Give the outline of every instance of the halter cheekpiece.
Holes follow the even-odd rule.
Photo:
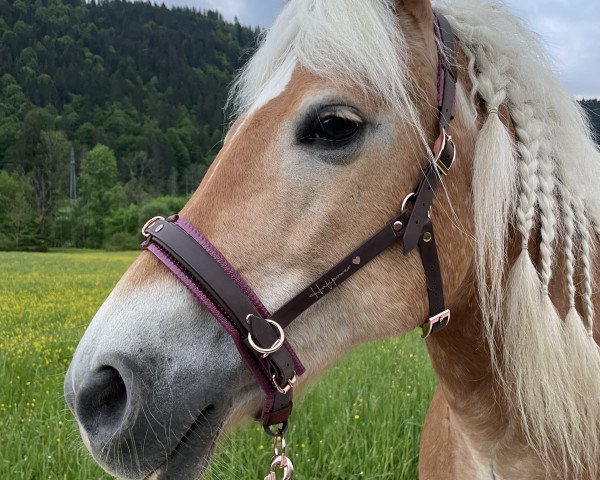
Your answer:
[[[438,14],[434,18],[434,29],[438,44],[439,67],[438,74],[439,135],[433,147],[434,159],[429,161],[415,190],[405,198],[400,213],[368,240],[271,315],[250,287],[225,258],[201,233],[177,215],[168,218],[156,217],[146,223],[141,231],[147,239],[141,247],[151,252],[187,287],[198,300],[216,319],[233,339],[242,358],[259,383],[266,396],[260,418],[267,433],[274,437],[274,452],[270,472],[264,480],[276,480],[275,471],[281,469],[286,480],[292,479],[293,466],[287,456],[284,435],[292,409],[293,391],[296,380],[306,371],[285,336],[285,328],[310,307],[395,243],[402,241],[404,255],[408,255],[418,247],[425,272],[430,311],[428,320],[422,325],[423,339],[445,328],[450,320],[450,312],[445,306],[441,273],[430,211],[435,191],[442,177],[449,173],[455,159],[455,146],[448,132],[453,112],[457,78],[450,59],[454,51],[453,31],[446,18]]]

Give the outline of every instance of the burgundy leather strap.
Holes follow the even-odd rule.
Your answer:
[[[278,310],[270,317],[285,329],[291,322],[319,300],[353,275],[402,237],[404,233],[404,228],[409,216],[409,212],[404,212],[392,220],[382,229],[307,287]]]
[[[189,276],[211,303],[215,305],[229,322],[234,325],[248,350],[255,352],[248,340],[250,333],[256,345],[263,348],[270,348],[279,338],[279,334],[266,320],[247,295],[209,252],[177,223],[178,216],[168,219],[156,219],[145,231],[151,241],[146,242],[145,248],[154,243],[170,255],[184,273]],[[291,413],[293,393],[293,389],[284,389],[295,380],[296,375],[302,374],[304,370],[287,341],[284,347],[272,352],[265,358],[257,357],[263,368],[259,370],[266,376],[262,384],[273,385],[266,393],[271,397],[262,412],[263,422],[266,426],[281,423],[280,418]],[[256,375],[257,368],[249,365]],[[278,384],[282,391],[276,388]]]
[[[455,101],[457,77],[454,69],[451,64],[454,50],[454,38],[451,27],[446,18],[436,13],[435,18],[435,29],[439,34],[439,38],[444,50],[439,52],[440,70],[438,81],[439,103],[439,136],[434,145],[434,153],[436,157],[433,163],[429,163],[425,169],[421,182],[415,191],[413,211],[407,225],[403,243],[405,256],[416,248],[425,222],[428,217],[435,191],[440,181],[441,176],[449,173],[455,159],[455,146],[451,138],[448,134],[448,130],[452,117]]]
[[[444,297],[444,292],[441,271],[436,244],[435,236],[431,220],[427,218],[419,242],[419,249],[425,275],[429,304],[429,320],[422,325],[423,333],[423,338],[427,338],[431,334],[439,332],[447,326],[450,320],[450,311],[446,309]]]
[[[440,116],[439,121],[440,131],[445,130],[447,131],[453,118],[453,112],[455,103],[454,100],[456,92],[457,79],[456,68],[452,63],[454,58],[454,37],[452,29],[447,19],[443,15],[435,14],[435,21],[439,30],[439,39],[445,51],[439,53],[440,65],[443,72],[442,84],[437,86],[440,91],[441,103],[439,104]]]
[[[152,235],[153,241],[170,252],[198,282],[206,292],[224,311],[225,315],[246,338],[250,333],[256,344],[263,348],[268,348],[278,340],[278,334],[267,322],[249,299],[225,272],[217,262],[184,231],[174,223],[159,218],[147,232]],[[290,380],[294,375],[294,362],[287,349],[283,348],[269,355],[267,361],[270,367],[279,380]]]

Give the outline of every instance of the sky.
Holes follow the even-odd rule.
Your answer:
[[[534,31],[539,33],[554,63],[554,69],[573,95],[579,98],[600,97],[600,0],[504,0],[511,10],[526,21]],[[282,0],[159,0],[167,5],[187,6],[199,9],[208,9],[219,10],[228,21],[237,17],[241,23],[246,25],[266,27],[270,26],[283,4]]]

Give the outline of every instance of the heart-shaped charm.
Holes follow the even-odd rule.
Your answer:
[[[360,256],[355,257],[352,261],[354,265],[360,265],[361,261],[361,260]]]

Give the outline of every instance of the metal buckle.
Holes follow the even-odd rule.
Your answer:
[[[437,168],[438,172],[445,176],[449,173],[450,169],[454,162],[456,158],[456,150],[455,145],[451,136],[447,134],[446,130],[443,128],[434,145],[434,156],[435,154],[434,164]],[[445,165],[441,158],[442,155],[445,150],[448,143],[452,144],[453,152],[453,157],[450,166]]]
[[[286,394],[295,387],[296,382],[297,380],[297,376],[294,371],[294,376],[289,380],[286,386],[282,388],[278,383],[276,380],[275,375],[272,375],[272,380],[273,384],[278,391],[278,392],[282,394]]]
[[[261,354],[262,358],[267,358],[271,354],[279,350],[283,345],[285,341],[285,334],[281,326],[276,322],[270,319],[266,319],[266,322],[273,326],[277,329],[279,336],[278,340],[275,341],[271,347],[267,348],[262,348],[257,345],[254,341],[250,332],[248,334],[248,342],[252,348],[256,351]],[[251,319],[254,315],[250,314],[245,319],[251,324]]]
[[[412,192],[406,196],[402,203],[401,208],[401,212],[404,212],[409,201],[414,200],[416,196],[416,192]],[[428,211],[428,218],[431,218],[431,206]]]
[[[142,234],[145,238],[149,238],[150,234],[146,231],[150,228],[159,220],[165,220],[164,217],[160,216],[156,216],[147,221],[142,228],[141,232]]]
[[[446,322],[445,326],[450,322],[451,314],[450,310],[448,309],[439,314],[432,317],[425,323],[421,327],[423,332],[422,334],[422,338],[425,339],[429,337],[432,334],[434,326],[439,323]]]

